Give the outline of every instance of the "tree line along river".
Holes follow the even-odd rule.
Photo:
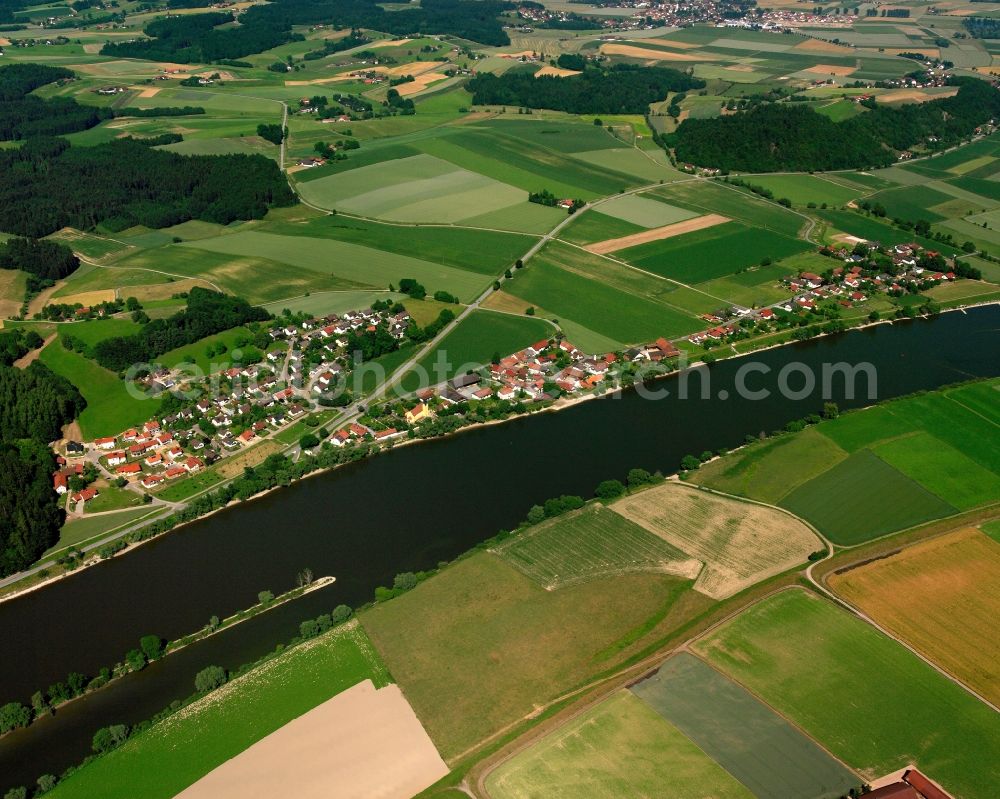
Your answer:
[[[0,739],[0,794],[12,785],[32,784],[41,773],[59,773],[88,754],[94,730],[112,723],[138,723],[192,692],[195,673],[211,663],[232,669],[255,659],[296,635],[299,623],[344,603],[355,607],[371,600],[375,586],[391,584],[394,574],[434,567],[523,519],[531,505],[562,493],[589,496],[600,480],[622,477],[632,467],[673,472],[685,454],[738,446],[748,434],[772,430],[822,408],[824,398],[836,401],[842,409],[872,404],[865,377],[857,379],[855,399],[844,396],[844,379],[834,379],[832,397],[820,394],[824,363],[872,364],[880,400],[980,377],[1000,375],[1000,306],[990,306],[930,319],[876,326],[716,363],[708,369],[709,398],[701,398],[701,375],[688,377],[689,399],[680,399],[681,376],[663,377],[649,388],[670,394],[655,400],[633,390],[554,413],[542,413],[403,448],[308,479],[175,530],[131,552],[0,605],[0,702],[22,701],[76,670],[89,675],[116,662],[147,633],[174,639],[201,628],[213,614],[222,618],[254,603],[259,590],[287,591],[305,567],[336,582],[184,649],[57,710],[56,714]],[[794,362],[817,374],[815,390],[794,399],[778,391],[780,371]],[[737,374],[756,369],[746,381],[754,391],[770,391],[768,399],[748,399],[737,392]],[[796,390],[804,385],[797,367],[787,382]]]

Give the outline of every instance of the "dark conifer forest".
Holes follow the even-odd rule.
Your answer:
[[[159,228],[195,219],[223,224],[262,217],[270,207],[292,205],[297,201],[275,161],[260,155],[227,155],[187,156],[154,149],[138,140],[126,138],[91,147],[70,147],[67,141],[57,138],[31,139],[20,148],[0,151],[0,230],[38,238],[67,226],[88,230],[98,225],[115,232],[138,224]]]
[[[1000,93],[987,82],[976,79],[956,79],[960,86],[957,95],[928,102],[891,107],[878,104],[861,114],[838,123],[798,103],[762,104],[746,112],[712,119],[687,119],[666,140],[675,148],[677,160],[705,167],[754,172],[831,170],[887,166],[897,161],[897,153],[934,138],[937,150],[949,147],[972,134],[977,126],[1000,115]]]

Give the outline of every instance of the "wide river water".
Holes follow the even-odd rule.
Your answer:
[[[739,445],[747,434],[774,429],[823,407],[820,382],[808,396],[792,399],[776,391],[778,373],[787,363],[803,363],[820,375],[823,363],[871,363],[876,371],[878,400],[978,377],[1000,375],[1000,307],[992,306],[940,317],[878,326],[715,363],[709,371],[711,399],[702,399],[697,375],[688,380],[692,398],[679,398],[679,377],[662,378],[653,387],[671,394],[655,400],[635,392],[583,403],[557,413],[543,413],[391,451],[304,481],[171,532],[127,554],[0,605],[0,702],[23,701],[74,670],[89,674],[120,659],[146,633],[172,639],[201,628],[211,615],[225,616],[254,603],[259,590],[286,591],[303,568],[336,577],[336,583],[187,648],[70,705],[38,723],[0,739],[0,795],[11,785],[32,784],[42,772],[58,773],[88,754],[93,731],[110,723],[137,723],[193,691],[193,676],[207,664],[236,668],[295,636],[299,622],[345,603],[355,607],[371,599],[375,586],[390,584],[395,573],[430,568],[523,519],[531,505],[563,492],[588,496],[602,479],[623,477],[632,466],[673,473],[683,455]],[[771,369],[748,380],[753,388],[771,390],[767,400],[742,399],[734,388],[737,372],[751,362]],[[855,400],[844,397],[844,380],[834,380],[832,398],[844,409],[872,404],[863,378]],[[796,390],[804,383],[799,375],[789,381]]]

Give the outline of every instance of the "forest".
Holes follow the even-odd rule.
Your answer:
[[[61,438],[61,427],[74,419],[86,404],[75,387],[63,378],[54,374],[38,361],[23,370],[0,365],[0,575],[6,575],[27,567],[57,541],[64,518],[51,484],[56,462],[46,443]]]
[[[8,177],[0,183],[0,230],[38,238],[67,226],[88,230],[98,225],[115,232],[138,224],[159,228],[194,219],[223,224],[262,217],[270,207],[294,205],[297,200],[274,161],[259,155],[181,155],[152,148],[137,140],[126,138],[90,147],[70,147],[66,140],[55,138],[41,138],[28,140],[20,149],[0,150],[0,172]]]
[[[151,362],[167,351],[249,322],[268,320],[270,316],[264,309],[250,305],[246,300],[196,286],[189,292],[186,309],[167,318],[149,321],[137,334],[107,338],[97,343],[92,354],[99,364],[113,371],[120,372],[134,364]]]
[[[381,31],[395,35],[420,34],[448,34],[484,44],[499,46],[509,44],[510,40],[502,26],[498,15],[514,8],[515,4],[506,0],[424,0],[416,7],[387,11],[373,0],[275,0],[268,3],[252,6],[240,17],[243,24],[256,24],[261,21],[270,26],[332,24],[341,27],[362,28]]]
[[[796,171],[865,168],[890,165],[897,160],[896,151],[906,150],[935,137],[934,149],[944,149],[971,135],[976,127],[1000,115],[1000,94],[987,82],[971,78],[952,79],[959,87],[957,95],[924,103],[905,104],[894,108],[872,102],[866,112],[838,123],[800,104],[761,104],[745,112],[712,119],[686,119],[675,133],[664,137],[668,146],[674,147],[678,161],[727,170],[762,172],[787,170]]]
[[[23,271],[43,281],[53,281],[65,278],[78,268],[80,261],[67,245],[53,241],[13,237],[0,243],[0,269]]]
[[[37,88],[61,80],[73,79],[75,75],[70,70],[40,64],[18,63],[0,66],[0,141],[8,141],[43,135],[61,135],[91,128],[111,116],[111,110],[81,105],[71,98],[61,97],[44,99],[30,93]]]
[[[1000,38],[1000,19],[984,17],[970,17],[963,20],[963,24],[969,33],[973,38],[988,39],[995,39]]]
[[[302,40],[302,35],[292,33],[289,24],[276,25],[257,21],[244,14],[240,26],[221,29],[217,27],[234,21],[234,16],[226,11],[155,19],[144,27],[143,32],[151,38],[147,39],[105,44],[101,51],[103,55],[187,63],[207,63],[259,53],[293,40]]]
[[[663,100],[669,92],[678,92],[705,87],[704,81],[673,69],[658,67],[641,67],[621,64],[608,69],[588,68],[580,75],[568,77],[544,76],[536,78],[532,70],[512,70],[498,76],[488,73],[480,73],[468,83],[467,88],[473,95],[473,102],[478,105],[509,105],[556,110],[577,114],[646,114],[650,103]]]

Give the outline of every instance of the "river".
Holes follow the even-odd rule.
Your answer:
[[[258,590],[286,591],[303,568],[336,577],[336,583],[187,648],[0,740],[0,794],[10,785],[31,784],[41,772],[57,773],[87,755],[93,730],[108,723],[137,723],[192,691],[194,674],[209,663],[234,668],[259,656],[295,635],[298,623],[343,603],[356,606],[371,599],[375,586],[389,584],[397,572],[430,568],[523,519],[530,506],[562,492],[589,496],[600,480],[624,476],[631,467],[674,472],[683,455],[739,445],[747,434],[773,429],[822,408],[820,388],[797,400],[774,394],[764,402],[740,398],[733,385],[737,372],[751,361],[771,369],[770,375],[754,374],[750,384],[774,390],[779,369],[798,361],[817,371],[825,362],[870,363],[877,369],[879,400],[977,377],[1000,375],[1000,307],[992,306],[938,317],[872,327],[716,363],[710,368],[711,399],[680,399],[677,375],[657,381],[655,388],[670,390],[670,396],[656,401],[629,390],[620,397],[585,402],[557,413],[542,413],[403,448],[314,477],[176,530],[126,554],[0,605],[0,702],[22,700],[75,670],[90,674],[116,661],[146,633],[173,639],[254,603]],[[859,398],[844,398],[842,381],[835,381],[833,398],[843,409],[870,404],[863,379]],[[699,377],[688,382],[698,395]]]

